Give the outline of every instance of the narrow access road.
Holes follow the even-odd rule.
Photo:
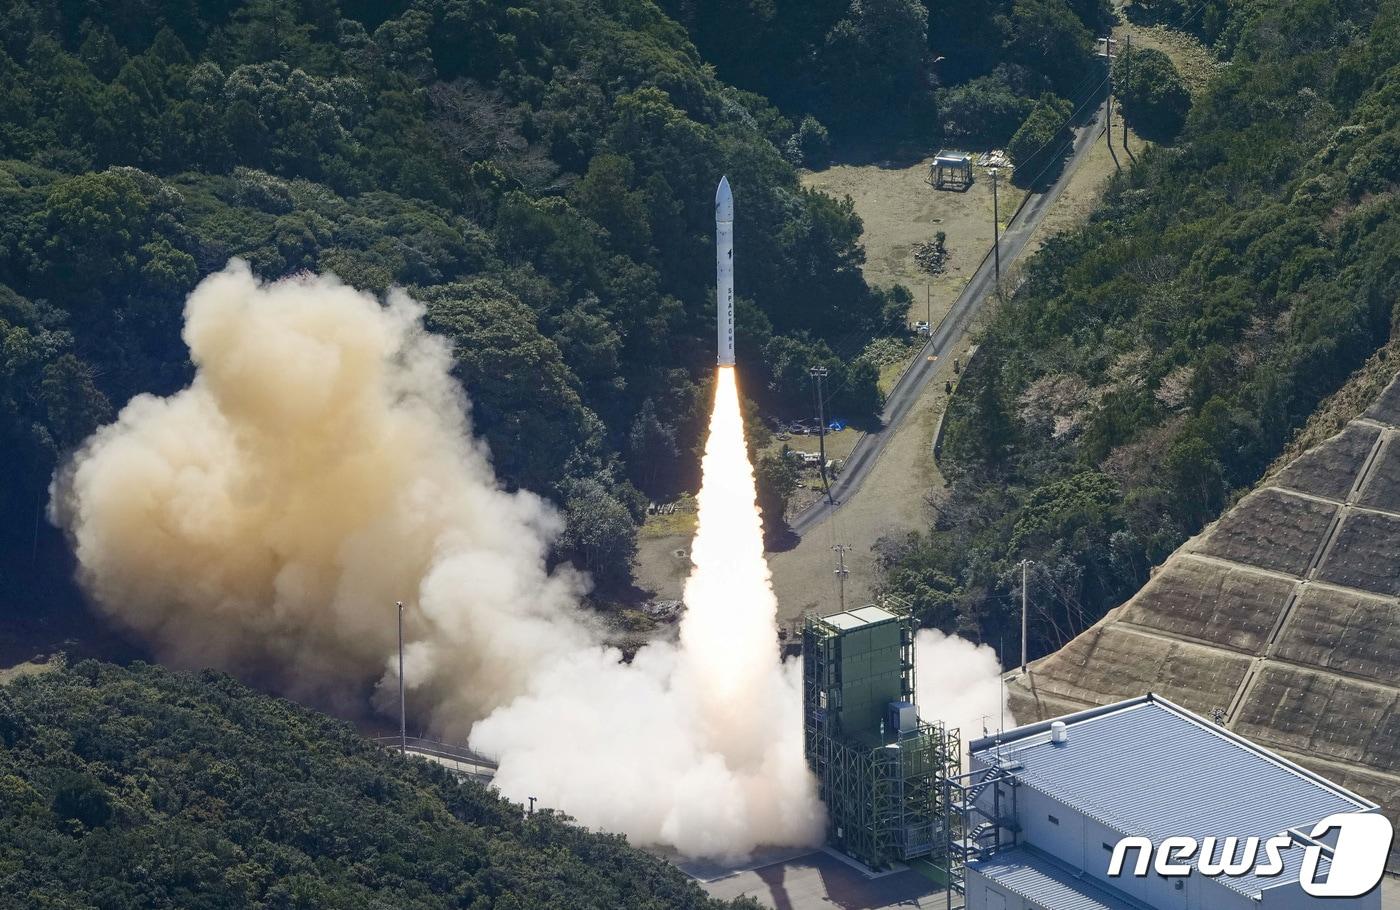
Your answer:
[[[985,299],[994,291],[996,283],[994,258],[990,250],[949,311],[889,394],[882,412],[880,429],[863,435],[846,460],[842,474],[830,485],[833,504],[821,499],[798,514],[791,523],[791,530],[800,537],[819,525],[845,501],[856,495],[891,437],[910,414],[922,391],[940,366],[936,359],[960,343]],[[1056,181],[1044,191],[1028,195],[1001,235],[1000,244],[1002,269],[1008,269],[1016,261],[1034,232],[1099,138],[1105,112],[1102,102],[1090,120],[1075,133],[1072,152]]]

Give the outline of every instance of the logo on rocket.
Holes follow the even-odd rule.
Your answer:
[[[717,283],[716,288],[718,340],[717,363],[721,366],[733,366],[735,362],[734,327],[733,234],[733,223],[734,209],[733,197],[727,177],[722,177],[717,189],[715,202]]]

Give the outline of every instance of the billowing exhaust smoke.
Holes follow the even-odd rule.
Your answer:
[[[577,651],[593,639],[574,606],[584,580],[569,572],[547,572],[545,554],[560,519],[540,498],[499,490],[483,445],[471,438],[461,389],[451,378],[448,345],[421,329],[421,308],[402,293],[391,294],[387,306],[328,277],[303,277],[262,285],[238,261],[199,284],[186,303],[184,336],[197,372],[190,387],[168,398],[137,396],[113,424],[98,431],[55,480],[51,508],[73,539],[82,583],[98,606],[154,646],[162,660],[186,667],[213,666],[251,674],[300,699],[359,713],[395,651],[394,600],[411,600],[405,678],[440,726],[478,717],[526,688],[531,669]]]
[[[960,637],[947,635],[935,629],[921,629],[916,633],[915,644],[916,663],[915,696],[921,717],[942,720],[948,727],[960,728],[965,744],[986,731],[990,732],[1013,728],[1015,721],[1007,706],[1005,688],[1002,683],[1000,663],[994,650],[986,645],[978,645]]]
[[[305,276],[263,285],[238,261],[202,282],[187,301],[185,336],[197,374],[190,387],[166,399],[140,395],[88,442],[53,482],[53,518],[72,536],[83,584],[99,608],[152,644],[165,662],[188,667],[214,666],[255,676],[295,697],[358,714],[368,700],[396,692],[394,601],[407,602],[405,679],[413,711],[438,733],[499,757],[498,787],[514,799],[533,796],[592,825],[696,856],[735,857],[757,846],[816,843],[823,834],[823,814],[802,756],[800,669],[777,659],[776,618],[732,368],[720,368],[679,641],[646,645],[626,664],[577,606],[587,580],[567,569],[550,572],[545,561],[560,518],[536,496],[500,489],[482,444],[473,439],[445,343],[422,330],[420,307],[400,292],[383,304],[328,277]],[[1000,709],[994,659],[952,639],[919,656],[922,713],[958,722],[938,708],[940,696],[968,685],[966,673],[939,690],[928,658],[958,660],[991,682],[957,713],[972,715]]]

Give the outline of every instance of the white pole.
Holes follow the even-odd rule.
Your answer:
[[[404,607],[402,602],[397,602],[398,624],[398,642],[399,660],[398,677],[400,709],[400,726],[401,754],[406,755],[406,719],[404,687],[404,661],[403,638],[403,611]]]
[[[1021,565],[1022,570],[1021,617],[1021,669],[1024,675],[1027,671],[1028,657],[1027,636],[1028,621],[1027,600],[1027,572],[1028,560],[1023,559]]]

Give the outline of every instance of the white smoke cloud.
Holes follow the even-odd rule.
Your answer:
[[[648,644],[626,664],[577,606],[587,581],[569,569],[549,571],[546,553],[561,527],[558,514],[534,494],[503,492],[468,422],[468,403],[450,375],[449,346],[421,329],[421,307],[398,291],[383,304],[328,277],[305,276],[265,285],[236,260],[200,284],[187,300],[185,336],[197,374],[190,387],[167,398],[139,396],[82,448],[54,481],[52,516],[72,537],[83,585],[100,609],[141,636],[170,664],[245,672],[298,698],[358,714],[377,691],[392,716],[397,682],[394,601],[405,601],[406,677],[411,712],[440,734],[500,757],[497,787],[515,799],[535,796],[592,826],[626,833],[637,843],[672,845],[687,855],[737,857],[760,845],[816,844],[824,817],[802,755],[800,667],[777,659],[776,617],[732,370],[721,370],[699,498],[700,519],[679,642]],[[918,678],[922,713],[974,730],[999,707],[995,657],[963,641],[920,632]]]
[[[572,573],[546,571],[547,547],[560,526],[557,514],[534,495],[499,490],[484,447],[470,437],[463,394],[451,378],[448,345],[420,328],[421,308],[402,293],[390,294],[387,306],[328,277],[304,277],[263,285],[238,261],[202,282],[187,300],[184,336],[198,374],[189,388],[167,398],[139,395],[85,445],[53,485],[54,517],[71,533],[84,585],[99,606],[154,646],[163,660],[186,667],[214,666],[256,674],[296,697],[357,712],[395,653],[394,601],[408,601],[406,679],[439,727],[480,716],[525,687],[531,668],[587,645],[593,638],[574,607],[583,581]]]
[[[915,636],[915,696],[920,715],[926,720],[942,720],[946,726],[960,728],[964,744],[982,735],[984,729],[990,732],[1014,727],[1016,723],[1007,705],[1005,688],[1000,678],[1001,670],[995,651],[987,645],[978,645],[960,637],[947,635],[936,629],[920,629]]]

